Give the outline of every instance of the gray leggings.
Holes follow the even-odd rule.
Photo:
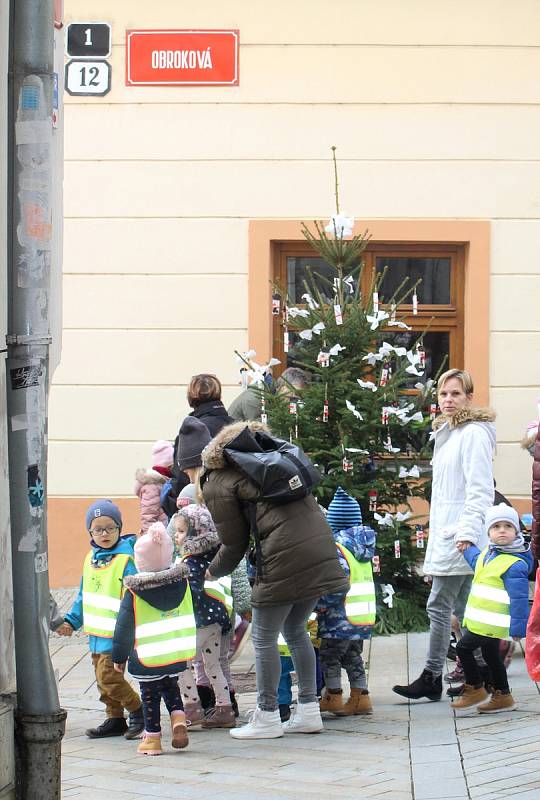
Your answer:
[[[257,689],[258,696],[257,703],[258,707],[265,711],[275,711],[278,707],[277,693],[281,672],[281,665],[277,641],[281,631],[290,650],[298,681],[298,701],[303,704],[317,701],[315,652],[306,629],[308,619],[314,608],[318,598],[297,603],[275,606],[253,607],[252,618],[252,640],[254,645]]]

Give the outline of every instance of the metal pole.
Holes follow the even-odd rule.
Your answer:
[[[9,196],[9,277],[7,385],[8,435],[17,693],[16,731],[17,765],[17,797],[27,800],[55,800],[60,797],[60,754],[66,714],[60,707],[57,689],[48,649],[48,601],[49,597],[46,516],[47,416],[49,344],[49,306],[51,255],[52,97],[53,47],[53,0],[14,0],[11,5],[9,154],[10,177]]]

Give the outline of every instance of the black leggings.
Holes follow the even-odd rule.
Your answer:
[[[509,689],[506,670],[500,654],[500,639],[476,634],[467,630],[457,644],[456,649],[464,671],[467,684],[477,686],[483,682],[480,670],[474,655],[474,650],[480,647],[482,655],[490,671],[494,689],[507,692]]]
[[[183,705],[179,688],[177,677],[165,676],[157,680],[140,682],[140,688],[145,728],[145,731],[149,733],[158,733],[161,731],[160,720],[160,703],[162,697],[170,715],[174,711],[183,711]]]

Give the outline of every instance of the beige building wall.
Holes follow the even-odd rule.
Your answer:
[[[490,395],[499,416],[496,474],[501,491],[526,499],[530,485],[530,460],[516,445],[527,422],[535,416],[540,384],[540,265],[540,4],[534,0],[477,0],[433,3],[428,0],[299,0],[204,2],[117,0],[65,0],[66,21],[109,21],[113,30],[112,91],[104,98],[67,98],[65,109],[65,224],[63,353],[51,396],[49,489],[56,497],[129,496],[135,467],[148,464],[153,439],[174,436],[185,410],[185,386],[194,371],[216,371],[224,381],[226,402],[239,390],[233,349],[248,347],[248,225],[250,220],[327,218],[333,211],[333,179],[329,160],[331,144],[339,148],[342,209],[360,219],[478,219],[491,221],[491,247]],[[125,87],[125,29],[236,28],[240,30],[240,86],[235,88]]]

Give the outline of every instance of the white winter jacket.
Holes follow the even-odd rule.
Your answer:
[[[483,526],[486,509],[494,504],[493,458],[495,445],[494,413],[488,409],[466,408],[449,420],[442,415],[434,421],[434,446],[432,490],[428,541],[423,571],[428,575],[460,575],[473,573],[465,559],[457,549],[453,540],[473,542],[481,551],[487,544],[487,537]]]

